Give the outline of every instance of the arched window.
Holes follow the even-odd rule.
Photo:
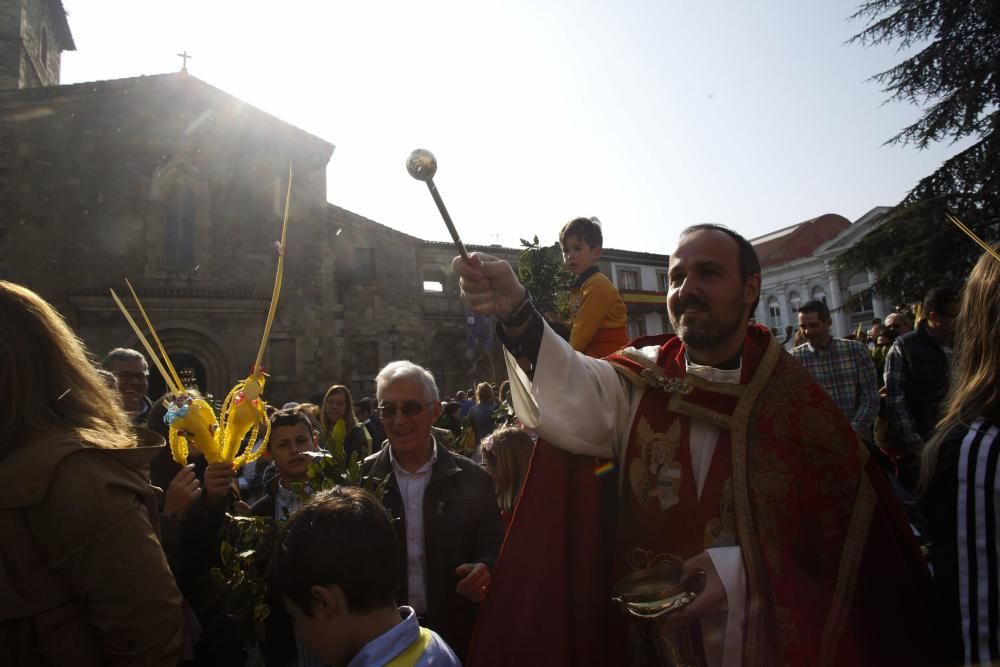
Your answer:
[[[190,188],[184,184],[177,184],[166,197],[164,226],[165,236],[165,263],[168,267],[188,269],[194,265],[194,234],[195,212],[194,196]]]
[[[793,291],[789,295],[788,299],[790,308],[792,313],[796,313],[803,303],[803,299],[798,292]]]
[[[810,299],[820,301],[828,306],[827,297],[825,291],[821,286],[815,286],[812,290]]]
[[[850,318],[852,329],[861,324],[869,325],[874,315],[874,311],[868,278],[865,273],[856,273],[849,279],[847,290],[850,297],[849,306]]]
[[[768,305],[769,326],[781,330],[784,325],[781,310],[781,305],[776,297],[770,296],[767,301]]]
[[[48,35],[46,27],[42,25],[40,36],[40,60],[43,67],[48,67],[48,54],[49,50],[48,41]]]

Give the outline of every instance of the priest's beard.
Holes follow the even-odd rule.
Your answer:
[[[714,308],[696,297],[690,297],[675,304],[675,308],[669,310],[671,324],[678,336],[689,349],[711,349],[725,342],[737,331],[746,327],[747,321],[744,311],[745,305],[741,297],[738,296],[730,302]],[[691,306],[696,306],[704,309],[701,313],[697,313],[697,318],[684,314],[684,310]]]

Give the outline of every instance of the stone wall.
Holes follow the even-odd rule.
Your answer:
[[[257,353],[278,259],[273,244],[280,236],[289,160],[296,164],[284,287],[264,365],[271,374],[268,396],[298,395],[313,388],[334,362],[321,354],[329,328],[320,315],[331,310],[326,300],[333,277],[319,250],[327,245],[325,169],[334,147],[291,127],[185,74],[52,88],[0,92],[0,163],[5,137],[11,146],[10,169],[14,175],[0,185],[0,218],[8,222],[0,237],[10,254],[3,277],[33,288],[58,307],[97,355],[119,345],[137,346],[137,340],[107,294],[110,286],[125,296],[124,278],[132,279],[169,351],[192,354],[202,363],[210,392],[220,395],[250,370]],[[181,186],[194,188],[196,237],[193,262],[182,268],[164,262],[164,201]]]

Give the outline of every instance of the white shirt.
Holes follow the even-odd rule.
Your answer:
[[[550,443],[571,453],[616,460],[622,470],[632,427],[644,390],[620,376],[608,362],[588,357],[575,351],[546,325],[543,335],[533,380],[529,380],[509,352],[505,353],[515,410],[522,423]],[[701,625],[708,667],[739,667],[742,663],[742,644],[746,583],[740,547],[720,547],[707,550],[725,587],[728,601],[728,613],[703,618]],[[693,472],[699,497],[707,475],[720,431],[711,425],[692,418],[690,440]],[[687,363],[688,372],[711,381],[739,383],[740,370],[729,371]],[[653,346],[636,351],[655,361],[659,347]]]
[[[415,472],[409,472],[397,463],[390,444],[389,454],[403,503],[406,532],[408,603],[419,614],[425,614],[427,610],[426,565],[424,530],[423,502],[426,489],[431,478],[432,469],[437,457],[437,445],[432,436],[432,457]]]

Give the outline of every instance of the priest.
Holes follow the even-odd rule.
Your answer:
[[[904,516],[879,469],[832,400],[763,327],[749,324],[760,295],[760,265],[752,245],[737,233],[715,224],[684,229],[669,263],[667,308],[676,335],[643,338],[601,361],[576,353],[544,324],[508,263],[483,254],[453,261],[467,305],[478,313],[495,315],[505,349],[517,417],[541,437],[480,618],[471,664],[477,667],[520,664],[587,665],[651,664],[648,644],[639,641],[610,601],[612,582],[633,571],[680,560],[685,573],[705,572],[705,588],[694,602],[662,623],[661,632],[682,629],[690,634],[701,665],[785,665],[933,664],[936,651],[927,618],[929,574]]]

